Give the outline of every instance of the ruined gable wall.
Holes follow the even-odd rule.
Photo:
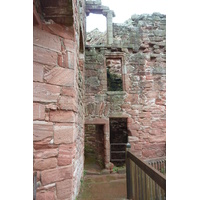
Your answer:
[[[44,20],[38,25],[33,26],[33,149],[33,171],[37,171],[37,200],[42,199],[75,199],[80,187],[80,182],[83,172],[83,151],[84,145],[83,141],[84,111],[83,103],[84,87],[84,78],[83,74],[84,68],[84,52],[80,52],[80,26],[84,35],[85,21],[84,14],[82,17],[82,22],[80,23],[79,11],[77,7],[78,2],[73,2],[74,21],[76,21],[73,26],[68,27],[51,21],[48,22]]]
[[[165,155],[166,133],[166,43],[166,33],[165,29],[166,19],[164,15],[156,13],[152,15],[144,15],[134,16],[124,24],[113,24],[114,36],[114,42],[111,46],[91,44],[86,47],[86,69],[85,76],[86,96],[85,100],[86,106],[86,120],[101,119],[109,120],[109,117],[128,117],[129,141],[131,144],[131,150],[143,158],[151,158]],[[115,54],[119,57],[122,56],[124,60],[122,68],[124,91],[114,92],[107,92],[106,58],[110,55],[113,59]]]

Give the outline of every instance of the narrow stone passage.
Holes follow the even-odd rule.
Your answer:
[[[109,170],[108,169],[104,169],[100,167],[98,162],[90,155],[85,158],[84,170],[84,174],[85,174],[81,182],[81,188],[77,200],[125,200],[126,198],[126,171],[125,166],[119,167],[113,166],[113,168]]]
[[[126,175],[124,174],[107,174],[103,175],[86,175],[82,181],[81,190],[78,197],[78,200],[125,200],[126,198]]]

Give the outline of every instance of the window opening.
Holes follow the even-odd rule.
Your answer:
[[[105,32],[106,30],[106,17],[100,14],[96,14],[90,13],[89,17],[88,15],[86,19],[87,20],[86,27],[87,32],[94,31],[92,30],[97,29],[101,32]]]
[[[123,91],[122,73],[122,63],[120,58],[116,59],[108,59],[110,58],[106,59],[107,73],[107,90],[110,91]]]

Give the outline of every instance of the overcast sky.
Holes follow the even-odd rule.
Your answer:
[[[103,5],[107,6],[112,10],[115,12],[116,17],[113,18],[113,22],[116,23],[122,23],[126,20],[130,18],[132,14],[142,14],[146,13],[147,14],[151,14],[154,12],[159,12],[162,14],[166,14],[166,12],[167,0],[101,0],[102,4]],[[106,31],[106,19],[103,15],[91,14],[87,17],[87,31],[90,31],[96,28],[97,28],[102,31]]]

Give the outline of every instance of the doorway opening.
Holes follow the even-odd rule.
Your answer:
[[[105,168],[105,161],[104,156],[105,158],[104,151],[104,125],[87,124],[86,126],[85,124],[85,147],[84,151],[85,159],[84,166],[85,170],[89,170],[98,171]]]
[[[126,144],[128,141],[128,137],[127,122],[127,118],[110,118],[110,160],[114,165],[119,166],[123,166],[125,163],[125,158]]]

